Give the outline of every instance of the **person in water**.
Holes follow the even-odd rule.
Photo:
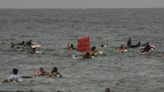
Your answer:
[[[136,48],[141,46],[141,42],[136,43],[138,44],[132,45],[132,43],[131,38],[129,38],[127,42],[127,47],[132,48]]]
[[[88,52],[85,53],[87,54],[84,54],[83,58],[86,59],[91,59],[91,54]]]
[[[25,41],[23,41],[19,43],[11,43],[11,48],[14,48],[16,44],[18,46],[19,45],[24,45]]]
[[[132,44],[131,39],[130,37],[127,42],[127,47],[131,47]]]
[[[110,88],[106,88],[105,91],[106,92],[111,92]]]
[[[90,51],[91,55],[97,55],[98,50],[97,50],[95,46],[94,45],[91,49],[91,53]]]
[[[121,49],[119,50],[125,49],[123,44],[122,43],[119,49]]]
[[[58,68],[56,67],[55,67],[52,69],[53,70],[48,73],[49,78],[50,77],[61,77],[63,76],[59,73],[61,72],[58,72]]]
[[[12,71],[12,75],[9,76],[8,79],[5,80],[1,83],[12,82],[19,82],[23,81],[23,78],[33,78],[29,76],[23,76],[17,73],[19,72],[17,68],[14,68]]]
[[[31,47],[32,45],[32,40],[30,38],[30,40],[26,42],[27,46]]]
[[[127,51],[127,48],[123,46],[125,45],[122,44],[121,45],[117,50],[117,51],[122,52],[123,52]]]
[[[32,46],[29,51],[30,54],[35,54],[36,52],[36,48],[32,48]]]
[[[37,77],[41,76],[45,76],[49,74],[45,71],[43,70],[45,69],[41,67],[38,71],[35,72],[33,76]]]
[[[71,42],[70,46],[68,42],[67,48],[68,50],[72,50],[76,49],[72,43]]]
[[[144,47],[142,52],[149,52],[150,51],[152,47],[150,45],[148,41],[145,45],[145,47]]]
[[[108,42],[106,45],[103,44],[99,45],[103,48],[108,48]]]

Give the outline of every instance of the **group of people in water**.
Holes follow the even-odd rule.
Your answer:
[[[78,56],[82,56],[82,59],[91,59],[95,57],[100,55],[104,55],[105,54],[101,51],[97,50],[98,49],[94,46],[92,47],[91,48],[91,49],[83,54],[82,54]],[[75,46],[72,44],[68,45],[67,46],[67,50],[76,50]]]
[[[142,45],[141,42],[136,43],[138,44],[133,45],[130,37],[127,42],[127,46],[124,46],[122,43],[121,45],[117,50],[120,52],[124,52],[128,51],[128,48],[139,48],[139,52],[143,53],[144,54],[148,53],[155,49],[155,46],[151,44],[148,42],[146,42],[146,43]]]
[[[31,39],[27,41],[24,41],[16,43],[11,43],[11,48],[17,48],[15,49],[23,51],[25,50],[29,53],[27,54],[35,54],[37,52],[37,48],[41,47],[39,46],[41,45],[37,45],[31,42],[33,41]]]
[[[118,48],[116,48],[116,51],[121,52],[127,52],[129,49],[138,48],[138,52],[140,52],[142,54],[147,54],[154,50],[155,48],[156,47],[148,42],[144,43],[146,44],[141,44],[141,42],[139,42],[136,44],[132,44],[132,41],[130,37],[127,42],[127,43],[126,47],[124,44],[120,44],[122,45]],[[101,55],[103,54],[104,56],[104,52],[102,51],[96,50],[98,49],[94,46],[89,50],[91,51],[89,51],[84,54],[80,55],[80,57],[81,55],[83,59],[90,59],[96,56]],[[72,44],[68,45],[67,46],[67,50],[76,50],[76,47]],[[102,47],[108,48],[108,43],[107,45],[101,44],[101,48]]]
[[[15,68],[12,70],[12,74],[6,79],[3,81],[1,82],[4,83],[15,82],[19,82],[23,81],[23,78],[30,78],[43,76],[54,77],[62,77],[62,75],[59,71],[58,73],[58,69],[59,68],[55,67],[49,72],[47,72],[44,70],[45,69],[41,67],[41,68],[34,73],[33,76],[24,76],[20,75],[18,70],[19,69]],[[155,46],[151,44],[148,42],[144,44],[141,44],[141,42],[138,42],[138,43],[134,45],[133,46],[132,41],[130,37],[127,42],[127,44],[125,47],[124,44],[120,44],[122,45],[118,48],[116,50],[120,52],[125,52],[129,50],[127,49],[134,48],[139,48],[139,51],[142,53],[147,53],[156,48],[155,47]],[[30,41],[23,41],[19,43],[11,43],[11,48],[15,48],[23,50],[27,48],[28,49],[28,53],[32,54],[36,53],[36,50],[37,46],[34,46],[32,42],[32,40],[28,40]],[[84,54],[81,55],[83,59],[90,59],[96,56],[104,54],[104,53],[98,50],[97,49],[94,45],[89,51]],[[67,50],[76,50],[76,47],[72,44],[68,44],[67,46]],[[106,92],[111,92],[110,88],[106,88],[105,91]],[[101,47],[108,47],[108,43],[107,45],[103,45],[102,43]]]
[[[30,78],[43,76],[54,77],[62,77],[62,74],[59,72],[57,67],[54,67],[50,72],[46,72],[44,69],[44,68],[41,67],[41,68],[34,73],[33,76],[24,76],[20,74],[19,73],[18,69],[16,68],[12,69],[12,73],[8,78],[1,82],[3,83],[18,82],[24,81],[22,80],[25,78]]]

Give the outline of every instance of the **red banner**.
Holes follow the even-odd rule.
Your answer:
[[[78,39],[77,46],[77,51],[82,52],[86,52],[90,51],[90,38],[88,37],[82,37]]]

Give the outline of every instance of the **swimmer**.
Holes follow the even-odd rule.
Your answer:
[[[45,76],[49,74],[45,71],[44,72],[44,68],[41,67],[38,71],[35,72],[33,76],[37,76],[35,77],[41,76]]]

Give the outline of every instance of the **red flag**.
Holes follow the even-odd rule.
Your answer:
[[[77,47],[77,51],[82,52],[86,52],[90,51],[90,38],[88,37],[82,37],[78,39]]]

